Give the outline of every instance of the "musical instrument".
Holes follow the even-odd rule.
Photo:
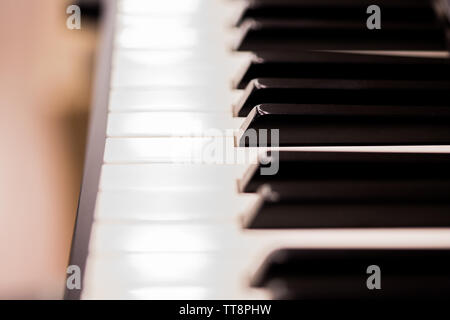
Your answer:
[[[366,27],[368,0],[289,0],[172,0],[160,1],[122,0],[105,2],[101,54],[98,60],[97,78],[86,163],[70,264],[80,266],[83,278],[82,290],[66,290],[67,299],[258,299],[281,298],[317,299],[355,298],[362,299],[448,297],[450,290],[450,73],[448,20],[444,1],[407,0],[376,1],[381,10],[381,30]],[[374,265],[381,271],[381,289],[367,287]]]

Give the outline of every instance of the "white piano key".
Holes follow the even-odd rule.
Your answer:
[[[234,138],[229,136],[224,137],[174,137],[152,138],[108,138],[106,142],[104,158],[105,163],[193,163],[216,164],[245,164],[256,163],[258,153],[256,148],[234,148]]]
[[[235,64],[240,66],[244,66],[248,64],[252,58],[253,54],[244,52],[226,52],[221,48],[217,48],[216,52],[199,52],[191,50],[153,50],[143,49],[139,50],[117,49],[114,51],[113,60],[113,67],[119,66],[124,68],[157,67],[170,67],[190,65],[204,65],[215,66],[215,68],[223,68],[229,65]]]
[[[100,181],[100,190],[128,190],[126,189],[143,190],[236,190],[237,186],[236,179],[242,175],[246,169],[247,165],[226,165],[204,164],[147,164],[119,165],[113,164],[107,165],[103,165]]]
[[[253,164],[257,162],[257,156],[263,154],[261,148],[254,148],[234,147],[234,138],[230,136],[222,137],[171,137],[137,138],[108,138],[106,142],[104,158],[105,163],[193,163],[216,164]],[[437,153],[450,153],[450,146],[362,146],[360,147],[284,147],[270,148],[270,150],[295,151],[306,151],[323,152],[327,151],[336,152],[368,152]]]
[[[239,214],[247,210],[256,200],[257,196],[253,194],[236,194],[236,190],[222,190],[218,191],[210,190],[206,190],[199,192],[190,190],[180,191],[151,191],[109,190],[98,193],[95,215],[95,221],[157,221],[161,222],[166,221],[188,221],[221,223],[219,221],[233,221],[239,218]]]
[[[168,15],[164,16],[142,15],[138,15],[118,14],[116,22],[116,32],[119,33],[122,29],[129,28],[137,30],[138,29],[152,29],[162,34],[175,30],[179,31],[185,29],[189,29],[197,33],[211,34],[216,32],[226,30],[225,26],[219,23],[213,24],[208,28],[203,28],[209,19],[207,18],[200,22],[196,15],[191,14],[187,15],[174,15],[172,16]]]
[[[147,287],[139,287],[123,291],[116,288],[111,289],[109,285],[107,288],[101,287],[98,291],[88,292],[82,295],[84,299],[98,299],[102,297],[101,299],[111,300],[189,300],[202,300],[207,299],[213,294],[210,292],[215,290],[207,287],[197,286],[177,286]]]
[[[224,55],[214,54],[195,54],[194,52],[185,50],[175,51],[123,50],[116,50],[112,75],[112,87],[147,86],[170,86],[174,87],[187,86],[191,87],[201,85],[211,87],[211,83],[216,87],[228,88],[232,83],[228,80],[249,61],[249,55],[233,55],[227,60]]]
[[[115,31],[120,31],[120,28],[128,27],[137,28],[141,28],[154,27],[160,31],[164,31],[168,28],[184,28],[186,27],[194,29],[199,32],[201,32],[203,28],[198,28],[203,26],[204,27],[209,18],[203,21],[199,21],[196,14],[176,15],[166,15],[156,16],[151,14],[143,15],[132,15],[119,13],[117,16],[116,26],[119,28]],[[209,31],[224,29],[224,25],[217,23],[210,26]]]
[[[181,137],[165,137],[163,138],[108,138],[106,142],[104,159],[105,163],[149,162],[162,163],[185,162],[194,162],[201,163],[203,158],[205,158],[204,151],[209,145],[219,143],[224,145],[228,143],[229,147],[225,151],[233,150],[233,137]]]
[[[222,24],[213,22],[206,28],[199,27],[199,24],[203,24],[207,21],[200,21],[193,16],[169,17],[156,17],[119,15],[117,21],[115,44],[119,48],[137,49],[141,48],[164,49],[204,49],[209,48],[214,51],[225,46],[223,40],[230,36],[225,34],[225,29]]]
[[[238,91],[234,92],[230,92],[225,89],[217,87],[194,87],[190,86],[181,88],[177,87],[162,87],[140,88],[118,88],[112,89],[110,94],[109,111],[116,111],[125,112],[146,111],[175,112],[179,111],[184,112],[219,113],[231,115],[231,104],[236,101],[238,96],[242,93]]]
[[[115,68],[112,73],[111,87],[115,88],[126,87],[165,86],[179,87],[182,86],[207,86],[212,84],[216,84],[220,86],[225,86],[229,85],[229,80],[230,70],[223,69],[219,69],[213,66],[202,65],[188,65],[168,67],[164,66],[160,67],[130,68],[120,66]]]
[[[143,28],[135,28],[127,27],[121,29],[121,31],[117,33],[116,40],[116,46],[119,48],[136,49],[141,48],[164,49],[177,49],[192,48],[200,46],[206,49],[206,45],[202,43],[206,36],[200,37],[199,35],[195,30],[187,28],[183,30],[176,29],[161,31],[163,30],[153,28],[152,32]]]
[[[170,31],[167,39],[164,35],[160,35],[155,31],[146,39],[146,29],[141,29],[125,28],[116,35],[114,46],[116,50],[129,49],[137,50],[138,49],[165,50],[169,51],[178,50],[190,50],[195,52],[215,54],[218,47],[222,47],[225,51],[233,46],[238,41],[239,35],[237,32],[231,32],[226,37],[218,36],[215,37],[210,35],[202,34],[197,33],[189,29],[181,30],[172,30]]]
[[[180,15],[193,14],[198,12],[206,6],[210,0],[209,1],[199,0],[171,0],[159,1],[137,0],[118,0],[118,9],[119,13],[132,14],[149,14],[158,16],[167,15]]]
[[[211,252],[249,249],[249,243],[240,240],[236,235],[238,231],[234,224],[219,224],[211,225],[168,223],[149,223],[139,222],[139,224],[133,223],[122,223],[118,224],[110,223],[98,223],[94,224],[91,235],[89,252],[102,254],[106,253],[123,252]]]
[[[221,18],[235,17],[241,11],[244,4],[240,1],[201,0],[171,0],[159,1],[137,0],[118,0],[118,14],[154,16],[158,17],[173,16],[194,16],[200,18],[207,18],[213,16]]]
[[[105,287],[96,288],[93,290],[83,291],[82,295],[83,299],[97,299],[130,300],[220,300],[230,300],[234,299],[249,300],[264,300],[269,299],[270,293],[263,290],[250,288],[242,284],[236,288],[221,287],[189,286],[139,286],[135,288],[122,290],[116,287],[111,287],[111,283]]]
[[[264,256],[273,250],[280,248],[321,248],[325,247],[334,248],[344,247],[353,248],[450,248],[450,228],[431,228],[367,229],[244,229],[238,224],[226,223],[218,224],[162,223],[124,223],[120,224],[96,223],[93,229],[90,246],[90,252],[96,253],[131,252],[231,252],[238,254],[245,252],[253,259]]]
[[[229,299],[239,297],[268,299],[265,293],[258,290],[248,288],[248,279],[246,271],[249,261],[246,256],[240,256],[233,254],[228,255],[221,253],[203,253],[199,252],[191,253],[177,252],[173,253],[151,253],[106,255],[92,254],[86,268],[84,293],[94,298],[94,294],[104,298],[110,292],[123,294],[144,288],[159,288],[158,292],[153,292],[152,298],[161,299],[159,291],[163,288],[169,291],[187,290],[187,288],[200,287],[208,291],[208,297],[211,298],[211,294],[217,295],[219,291]],[[182,272],[179,271],[182,264]]]
[[[245,259],[236,255],[230,254],[194,252],[174,252],[170,253],[152,253],[99,255],[94,254],[90,256],[91,261],[85,273],[100,283],[105,283],[112,279],[116,279],[115,285],[119,285],[122,288],[136,287],[138,285],[177,285],[181,286],[194,285],[204,285],[211,286],[216,285],[225,286],[232,278],[235,283],[241,280],[244,268]],[[180,272],[180,265],[182,265],[182,272]]]
[[[233,136],[233,130],[238,129],[243,122],[243,118],[234,118],[230,115],[226,116],[219,114],[199,113],[177,112],[154,112],[150,113],[139,112],[135,113],[110,113],[108,116],[107,135],[110,137],[160,137],[164,136],[168,137],[173,136],[223,136],[221,135]]]
[[[191,28],[199,32],[209,32],[219,30],[225,30],[229,25],[227,22],[233,18],[232,15],[237,11],[241,11],[244,5],[223,6],[219,1],[211,1],[200,3],[197,11],[188,13],[158,14],[155,12],[149,12],[145,14],[131,14],[118,12],[116,24],[119,32],[121,27],[146,28],[149,26],[159,28],[159,30],[164,32],[168,28]]]

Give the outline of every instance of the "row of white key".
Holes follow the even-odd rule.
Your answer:
[[[236,181],[246,169],[246,158],[230,164],[204,164],[204,150],[214,141],[224,141],[224,153],[234,152],[233,133],[242,123],[242,119],[232,118],[231,105],[239,93],[230,90],[230,79],[242,63],[242,58],[227,52],[224,28],[226,24],[221,1],[208,0],[186,1],[169,0],[160,5],[136,0],[119,1],[119,10],[113,62],[106,148],[91,239],[83,293],[83,298],[179,298],[183,299],[226,298],[252,298],[243,270],[248,262],[248,246],[241,240],[239,213],[254,202],[255,195],[238,195]]]

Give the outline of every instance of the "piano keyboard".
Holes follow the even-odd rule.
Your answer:
[[[382,30],[366,29],[366,9],[371,1],[291,0],[169,0],[163,1],[121,0],[105,2],[104,41],[85,173],[70,264],[82,266],[82,290],[67,290],[68,299],[329,299],[342,298],[372,299],[450,296],[450,70],[448,22],[439,5],[423,0],[376,1],[382,10]],[[368,290],[366,269],[373,264],[381,268],[382,290]],[[273,169],[273,176],[262,173]],[[256,139],[248,139],[254,131]]]

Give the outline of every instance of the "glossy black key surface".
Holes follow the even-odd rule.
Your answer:
[[[319,184],[323,182],[328,183],[345,181],[349,182],[386,181],[430,181],[450,181],[450,154],[418,153],[395,153],[373,152],[321,152],[299,151],[282,151],[270,153],[268,159],[261,158],[258,164],[252,165],[239,182],[240,192],[256,192],[262,185],[267,184],[291,182],[315,183]],[[275,173],[268,176],[267,172]],[[273,167],[278,170],[272,171]]]
[[[252,79],[261,78],[316,78],[369,79],[404,80],[450,80],[450,58],[434,58],[395,56],[331,52],[292,52],[274,53],[266,52],[259,54],[253,58],[248,66],[234,79],[233,84],[235,88],[243,89]]]
[[[252,284],[257,287],[265,287],[271,289],[277,299],[283,299],[418,299],[448,299],[450,295],[450,250],[446,249],[331,249],[282,249],[274,252],[268,256],[252,279]],[[379,271],[373,271],[370,266],[378,266],[380,273],[380,289],[369,289],[367,284],[369,276]],[[369,280],[369,284],[375,283]]]
[[[445,203],[433,202],[435,203],[397,202],[393,203],[365,202],[361,203],[357,201],[346,203],[333,203],[281,202],[275,203],[268,201],[262,203],[244,216],[244,227],[251,229],[283,229],[316,228],[403,228],[450,227],[450,202],[448,198]]]
[[[310,18],[329,20],[343,20],[358,21],[367,17],[366,11],[368,6],[375,4],[382,8],[383,17],[383,21],[409,21],[417,23],[429,23],[435,21],[436,17],[431,1],[397,0],[379,0],[375,3],[371,0],[304,0],[300,1],[296,0],[249,0],[239,16],[236,23],[239,26],[245,19],[252,18],[259,18],[294,19],[301,19]]]
[[[243,223],[246,228],[256,229],[297,228],[387,228],[410,227],[450,227],[450,181],[430,180],[418,180],[350,181],[346,180],[306,181],[266,184],[261,188],[260,197],[255,205],[248,209],[243,216]]]
[[[450,106],[450,82],[444,81],[415,81],[393,80],[361,80],[327,79],[286,79],[262,78],[252,80],[245,90],[241,99],[233,108],[234,114],[241,117],[247,116],[254,107],[260,104],[314,104],[355,105],[395,105],[418,106]]]
[[[448,41],[445,28],[438,24],[426,25],[411,23],[384,22],[382,28],[377,30],[371,30],[367,28],[365,18],[357,22],[349,22],[318,20],[287,21],[281,20],[246,20],[241,27],[241,36],[235,45],[235,49],[239,51],[254,51],[307,50],[423,50],[427,51],[448,49]]]
[[[239,133],[238,140],[240,146],[266,146],[272,144],[270,133],[268,139],[261,142],[261,129],[273,130],[278,128],[279,134],[277,141],[278,146],[339,145],[433,145],[450,144],[450,107],[432,106],[402,106],[346,105],[303,105],[281,104],[263,104],[257,106],[250,112]],[[249,139],[252,135],[258,139]]]
[[[366,179],[362,178],[353,180],[344,178],[293,180],[278,181],[263,185],[257,190],[263,200],[275,204],[285,202],[293,203],[297,202],[308,203],[347,203],[351,202],[360,203],[377,203],[410,202],[419,203],[444,202],[450,200],[450,179],[446,178],[414,179],[413,174],[411,178],[403,179],[388,178],[374,179]]]

